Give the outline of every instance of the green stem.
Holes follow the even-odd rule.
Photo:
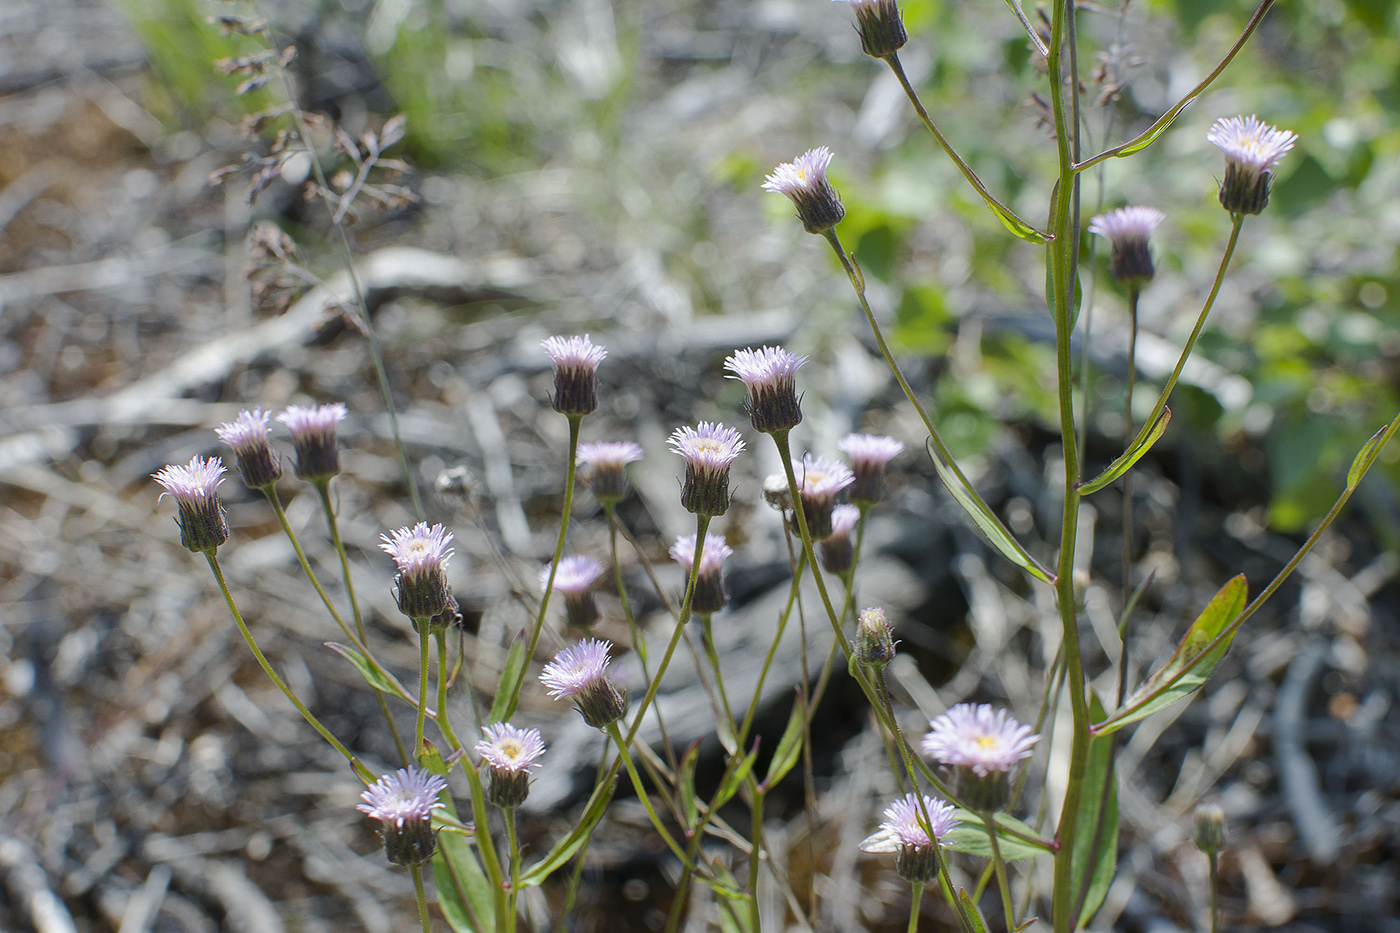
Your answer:
[[[751,849],[749,858],[747,886],[751,928],[756,933],[762,929],[759,912],[758,891],[759,876],[763,846],[763,811],[766,794],[758,788],[750,774],[749,783],[754,794],[750,810],[750,825]]]
[[[1131,447],[1133,434],[1132,402],[1136,379],[1136,353],[1139,327],[1138,304],[1140,289],[1135,285],[1128,290],[1128,306],[1130,321],[1130,337],[1128,355],[1128,369],[1125,385],[1124,420],[1124,436],[1125,451]],[[1133,516],[1134,507],[1132,487],[1132,472],[1128,471],[1123,477],[1122,550],[1122,575],[1121,594],[1125,607],[1133,588],[1131,577],[1134,533]],[[1126,671],[1126,651],[1121,661]]]
[[[479,772],[469,756],[463,755],[458,760],[469,781],[477,847],[481,854],[491,888],[498,929],[508,909],[506,882],[489,829],[489,816],[486,807],[486,798]]]
[[[329,493],[329,478],[314,481],[322,506],[334,547],[337,553],[341,566],[343,578],[351,608],[357,634],[361,643],[365,642],[365,630],[362,615],[355,595],[347,553],[338,528],[338,521]]]
[[[306,707],[273,669],[246,625],[234,601],[214,551],[203,552],[207,560],[238,628],[261,668],[310,725],[343,756],[355,771],[367,784],[374,783],[376,778]]]
[[[414,753],[415,758],[423,753],[424,732],[428,694],[428,673],[430,661],[429,652],[429,638],[430,618],[418,619],[414,618],[413,625],[419,634],[420,648],[420,671],[418,708],[416,717]],[[444,720],[443,710],[439,706],[438,713],[439,722]]]
[[[1221,927],[1221,918],[1219,898],[1218,853],[1212,851],[1209,855],[1209,892],[1211,923],[1211,933],[1220,933]]]
[[[437,696],[436,723],[452,751],[460,750],[462,746],[456,735],[447,711],[447,658],[446,637],[444,629],[433,632],[437,647]]]
[[[515,807],[503,808],[503,816],[507,835],[510,858],[510,888],[508,896],[508,931],[514,931],[517,924],[519,884],[519,876],[521,861],[521,851],[518,834]]]
[[[430,920],[422,874],[422,867],[418,864],[413,864],[409,866],[414,887],[422,933],[431,933]]]
[[[911,900],[909,920],[906,929],[907,933],[917,933],[922,898],[925,886],[924,882],[912,882]]]
[[[1001,894],[1005,921],[1008,931],[1016,926],[1016,916],[1013,905],[1011,891],[1005,863],[1001,853],[996,829],[995,814],[988,809],[980,814],[987,832],[992,854],[992,860]]]
[[[576,475],[576,462],[581,420],[581,416],[569,416],[569,438],[565,493],[559,532],[529,644],[525,656],[527,661],[533,657],[541,635],[559,562],[562,556],[570,522]],[[502,712],[502,720],[508,720],[517,706],[529,663],[522,666],[513,684],[502,686],[509,698]]]
[[[732,731],[735,725],[735,721],[724,684],[720,660],[713,639],[710,614],[700,614],[700,619],[702,627],[702,643],[703,649],[715,679],[716,689],[728,727]],[[742,755],[742,746],[738,746],[736,753]]]
[[[627,742],[623,737],[617,723],[609,723],[606,731],[618,748],[623,762],[638,798],[642,803],[652,825],[669,849],[686,865],[693,864],[656,813],[651,803],[649,795],[634,764]]]

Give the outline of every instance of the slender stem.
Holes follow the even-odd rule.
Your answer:
[[[503,819],[506,829],[510,859],[510,888],[508,896],[508,930],[512,931],[516,928],[518,910],[519,879],[521,860],[521,851],[517,827],[515,807],[505,807],[503,811]]]
[[[420,864],[413,864],[409,866],[414,887],[422,933],[431,933],[430,919],[424,886],[422,875],[422,868]]]
[[[463,748],[451,723],[447,710],[447,688],[448,684],[446,636],[444,630],[439,629],[433,633],[437,648],[437,693],[436,722],[440,730],[453,752]]]
[[[906,929],[907,933],[917,933],[921,905],[925,884],[921,882],[913,882],[911,892],[910,916]]]
[[[1209,892],[1211,923],[1211,933],[1220,933],[1221,927],[1221,918],[1219,898],[1218,853],[1212,851],[1209,855]]]
[[[329,494],[330,479],[326,478],[314,482],[320,499],[331,537],[341,565],[343,579],[350,604],[357,634],[361,642],[365,642],[365,630],[363,620],[354,591],[353,583],[347,553],[339,531],[336,513]]]
[[[413,624],[419,635],[420,647],[420,665],[419,698],[415,729],[414,757],[422,755],[428,691],[430,618],[413,619]],[[439,706],[439,721],[445,719]]]
[[[751,849],[749,856],[747,888],[751,927],[756,933],[762,929],[759,914],[758,891],[759,873],[761,864],[763,829],[763,809],[767,794],[757,789],[751,775],[748,781],[755,792],[750,808],[750,827]]]
[[[676,841],[654,810],[648,793],[635,766],[627,742],[623,737],[617,723],[609,723],[606,731],[618,748],[623,762],[638,798],[641,802],[654,828],[667,846],[685,865],[693,864],[686,853]]]
[[[566,891],[563,905],[554,929],[553,933],[565,933],[585,865],[585,856],[591,837],[591,830],[587,838],[574,857],[574,866]],[[600,757],[598,768],[592,786],[597,787],[605,778],[607,767],[606,755]]]
[[[1008,931],[1016,926],[1016,915],[1013,905],[1006,865],[1001,853],[996,830],[995,814],[990,810],[980,813],[988,836],[992,854],[992,860],[1001,894],[1005,921]]]
[[[365,783],[372,783],[377,779],[307,708],[274,670],[247,627],[234,601],[213,550],[203,552],[214,575],[237,627],[254,655],[260,667],[313,728],[344,757]]]
[[[525,654],[527,660],[533,657],[541,635],[558,565],[562,555],[570,522],[576,475],[576,462],[581,420],[581,416],[569,416],[569,437],[565,492],[559,532],[529,644]],[[513,684],[501,685],[509,697],[502,714],[502,720],[509,719],[516,707],[528,667],[528,663],[522,666]]]
[[[719,657],[714,643],[711,622],[711,615],[706,613],[699,616],[702,628],[702,647],[715,679],[716,689],[728,727],[732,731],[735,726],[735,720],[723,681],[723,675]],[[738,747],[736,753],[742,755],[742,747]]]

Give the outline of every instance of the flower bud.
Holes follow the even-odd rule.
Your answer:
[[[290,406],[275,419],[285,425],[291,434],[296,455],[295,474],[301,479],[315,483],[327,481],[341,470],[336,425],[347,416],[347,407],[339,402],[315,407]]]
[[[1222,808],[1215,804],[1202,804],[1196,808],[1193,841],[1196,847],[1205,854],[1214,856],[1222,849],[1224,840],[1224,813]]]
[[[874,668],[880,668],[887,664],[894,658],[896,650],[892,627],[883,609],[878,607],[871,607],[862,611],[858,618],[855,641],[856,645],[856,656],[859,663]]]

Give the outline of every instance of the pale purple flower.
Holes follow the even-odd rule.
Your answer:
[[[556,411],[571,417],[580,417],[595,411],[598,405],[597,371],[607,352],[605,348],[592,344],[589,334],[579,336],[553,336],[546,339],[541,344],[554,366],[555,386],[553,405]]]
[[[1220,203],[1233,214],[1258,214],[1267,206],[1272,179],[1272,170],[1298,139],[1295,133],[1267,125],[1252,115],[1217,119],[1207,132],[1207,140],[1221,150],[1226,160],[1226,174],[1219,193]]]
[[[219,438],[234,452],[240,474],[248,488],[259,489],[275,484],[282,474],[280,459],[271,448],[268,438],[268,422],[270,415],[259,408],[241,411],[233,422],[221,424],[215,431]]]
[[[364,801],[356,808],[381,822],[387,857],[396,864],[415,865],[428,861],[432,856],[437,841],[431,827],[431,812],[446,805],[437,798],[447,787],[447,781],[442,777],[411,766],[382,777],[360,795]]]
[[[772,174],[766,176],[763,188],[768,191],[781,194],[789,198],[797,209],[797,213],[807,231],[816,234],[823,233],[836,225],[846,214],[837,193],[827,178],[827,170],[832,158],[832,151],[823,146],[805,152],[791,163],[782,163],[775,168]]]
[[[507,723],[499,722],[483,727],[484,738],[476,743],[475,751],[492,769],[519,773],[528,772],[539,766],[539,759],[546,751],[540,730],[533,728],[522,729]]]
[[[728,484],[730,467],[745,446],[737,430],[727,427],[722,424],[701,421],[696,429],[684,426],[675,430],[668,442],[686,462],[686,473],[681,502],[690,512],[712,516],[722,515],[727,509],[729,503]]]
[[[581,629],[585,629],[598,619],[598,613],[592,589],[605,572],[603,564],[594,558],[582,555],[562,557],[553,575],[553,589],[564,596],[569,624]],[[539,578],[542,592],[550,586],[551,566],[547,566],[540,571]]]
[[[877,832],[862,842],[859,847],[864,851],[877,853],[896,852],[896,868],[901,877],[913,883],[925,883],[937,877],[938,861],[936,848],[960,823],[953,806],[927,796],[922,797],[922,808],[918,797],[910,793],[890,804],[884,811],[884,819]],[[921,821],[926,811],[927,824]]]
[[[217,491],[226,471],[220,458],[213,457],[206,459],[195,455],[187,465],[167,465],[151,477],[165,489],[160,498],[170,495],[177,503],[183,546],[194,552],[213,552],[228,539],[229,532]]]
[[[873,505],[882,500],[887,464],[903,451],[905,444],[890,437],[881,435],[849,434],[839,442],[838,446],[851,460],[854,479],[849,491],[850,501],[858,505]]]
[[[431,618],[442,612],[450,596],[446,572],[446,563],[456,551],[449,546],[454,537],[440,524],[429,526],[423,521],[413,526],[401,528],[381,537],[380,548],[392,557],[397,567],[398,602],[400,609],[414,621]]]
[[[833,507],[830,520],[831,530],[829,535],[818,542],[819,555],[824,569],[831,573],[842,574],[850,570],[854,563],[854,543],[850,535],[860,520],[860,509],[854,504],[841,504]]]
[[[579,445],[576,458],[588,468],[584,480],[591,485],[595,497],[601,504],[617,503],[627,496],[626,464],[641,460],[645,453],[637,443],[629,442],[602,442]]]
[[[610,659],[611,642],[597,639],[586,639],[561,650],[550,663],[545,666],[539,678],[554,699],[572,698],[588,725],[602,729],[621,718],[626,710],[626,694],[611,681],[606,672]]]
[[[691,599],[691,610],[698,615],[710,615],[723,609],[727,602],[727,593],[724,587],[722,574],[724,562],[734,553],[722,535],[708,533],[704,540],[700,564],[697,573],[695,591]],[[693,568],[697,537],[693,534],[677,537],[669,551],[670,556],[689,574]]]
[[[793,466],[798,484],[798,489],[809,533],[814,540],[823,540],[832,534],[832,515],[836,495],[855,480],[851,470],[839,461],[807,453],[800,462],[794,461]]]
[[[921,741],[924,754],[942,763],[970,770],[982,778],[994,772],[1008,773],[1018,762],[1030,756],[1039,737],[1027,726],[1010,717],[1005,710],[996,710],[989,704],[960,703],[930,722],[930,730]]]
[[[792,353],[783,348],[766,346],[757,350],[750,348],[738,350],[724,362],[724,368],[731,373],[729,377],[742,381],[748,390],[745,407],[756,430],[766,433],[775,433],[789,430],[801,422],[802,415],[795,386],[795,372],[810,358]]]
[[[296,455],[295,472],[298,477],[311,482],[324,482],[341,471],[336,426],[349,414],[346,406],[339,402],[316,406],[290,406],[277,416],[276,420],[287,427],[291,435]]]
[[[907,41],[907,33],[902,22],[902,17],[896,0],[842,0],[849,3],[855,13],[864,52],[872,57],[884,59],[895,54]]]
[[[1151,280],[1155,272],[1149,248],[1149,237],[1166,216],[1160,211],[1152,207],[1130,206],[1112,210],[1092,218],[1089,227],[1090,232],[1107,238],[1110,243],[1110,273],[1115,281],[1130,288],[1140,286]]]

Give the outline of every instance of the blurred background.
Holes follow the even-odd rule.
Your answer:
[[[623,514],[657,563],[685,524],[663,438],[682,421],[743,418],[718,362],[738,345],[780,342],[811,356],[801,445],[825,454],[852,428],[890,433],[909,444],[873,541],[870,598],[891,603],[909,660],[899,681],[911,724],[957,700],[1004,698],[1033,720],[1046,661],[1045,598],[983,545],[933,478],[916,422],[887,374],[830,251],[758,185],[775,164],[827,144],[848,216],[838,232],[864,268],[876,311],[954,451],[1011,528],[1048,556],[1057,526],[1053,332],[1045,310],[1043,252],[1009,237],[931,143],[887,70],[861,55],[848,5],[817,0],[478,0],[252,3],[193,0],[7,0],[0,4],[0,769],[0,927],[45,930],[208,930],[398,930],[410,890],[353,809],[359,787],[249,664],[203,565],[182,549],[148,474],[217,448],[210,428],[246,407],[345,400],[346,475],[336,482],[346,537],[383,657],[408,671],[417,652],[394,608],[376,535],[409,521],[408,497],[364,338],[346,313],[345,247],[356,257],[419,484],[429,490],[445,467],[466,466],[475,499],[431,498],[430,520],[454,523],[472,683],[490,685],[557,529],[566,429],[550,409],[542,336],[587,331],[611,349],[595,440],[634,437],[649,450]],[[1134,579],[1155,571],[1133,647],[1137,678],[1168,653],[1189,619],[1231,573],[1261,589],[1337,496],[1354,452],[1400,407],[1400,15],[1393,0],[1280,2],[1223,78],[1148,151],[1084,176],[1084,214],[1132,203],[1167,213],[1154,238],[1158,276],[1143,296],[1137,417],[1147,414],[1210,285],[1230,224],[1214,197],[1224,163],[1204,135],[1216,117],[1252,113],[1301,137],[1279,169],[1269,210],[1246,223],[1233,268],[1173,404],[1172,427],[1139,469]],[[1225,909],[1234,929],[1400,931],[1400,664],[1398,449],[1390,450],[1300,573],[1249,626],[1200,699],[1143,723],[1123,745],[1123,861],[1096,927],[1162,933],[1202,924],[1205,860],[1189,846],[1189,808],[1213,786],[1230,819]],[[908,0],[905,66],[936,121],[992,190],[1033,223],[1044,219],[1055,155],[1040,98],[1046,80],[1006,4]],[[1140,132],[1214,67],[1253,11],[1245,2],[1082,4],[1086,152]],[[837,690],[818,763],[819,821],[802,823],[800,786],[790,796],[791,878],[825,887],[829,929],[902,929],[907,894],[887,866],[854,853],[889,791],[859,763],[879,746],[857,700]],[[269,654],[353,748],[393,760],[351,668],[319,645],[333,636],[261,501],[230,481],[229,573]],[[616,825],[597,846],[570,929],[659,929],[674,879],[641,834]],[[1084,238],[1091,472],[1121,447],[1128,322],[1097,245]],[[765,449],[745,461],[723,532],[736,547],[734,613],[771,621],[764,597],[783,590],[786,561],[777,524],[756,493],[776,461]],[[541,696],[526,704],[561,748],[528,830],[545,848],[566,826],[597,751]],[[1121,494],[1114,488],[1090,503],[1097,530],[1085,615],[1110,648],[1089,661],[1109,678],[1121,581]],[[344,242],[303,158],[278,139],[289,94],[306,113],[335,197],[351,189],[368,144],[404,130],[344,217]],[[288,512],[332,580],[313,495],[287,487]],[[263,37],[241,33],[259,19],[294,57],[259,87]],[[607,534],[585,496],[575,545],[603,550]],[[792,681],[772,685],[771,717],[780,731]],[[550,919],[559,892],[544,891],[532,910]]]

